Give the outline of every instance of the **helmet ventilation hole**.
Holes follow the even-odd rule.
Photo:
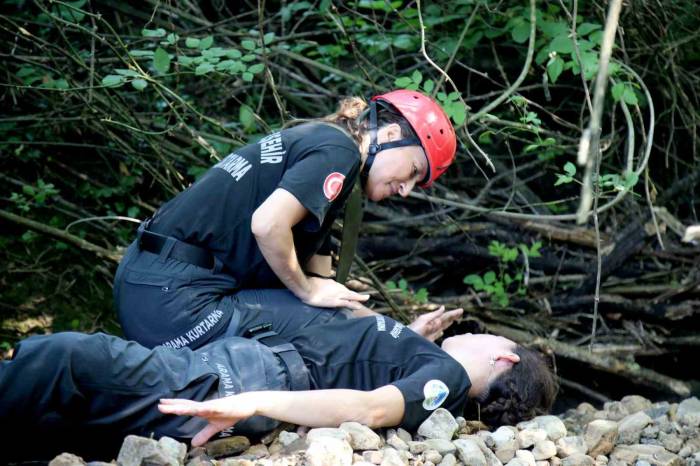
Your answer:
[[[431,139],[431,135],[429,133],[427,136],[427,139]]]
[[[442,129],[440,129],[440,134],[444,134],[444,130]]]

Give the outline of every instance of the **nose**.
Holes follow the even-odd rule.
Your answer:
[[[415,185],[415,179],[411,179],[405,182],[404,182],[399,185],[399,195],[404,198],[408,196],[409,194],[413,189]]]

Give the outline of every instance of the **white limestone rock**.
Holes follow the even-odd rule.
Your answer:
[[[378,434],[368,427],[357,422],[344,422],[339,427],[339,429],[347,433],[350,437],[349,444],[355,450],[370,450],[382,448],[382,440]]]
[[[353,458],[353,451],[350,445],[347,441],[328,435],[316,435],[310,442],[309,446],[306,451],[305,458],[309,466],[351,466]],[[312,429],[309,434],[313,431],[318,429]]]
[[[459,428],[458,424],[450,412],[442,408],[438,408],[418,427],[418,434],[426,438],[433,439],[440,439],[451,440]]]

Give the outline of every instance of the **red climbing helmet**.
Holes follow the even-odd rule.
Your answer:
[[[372,97],[371,101],[385,101],[394,106],[404,118],[408,121],[418,137],[428,160],[429,170],[425,179],[419,186],[423,188],[429,187],[438,177],[442,175],[454,160],[456,149],[456,135],[449,118],[438,103],[431,98],[419,92],[408,90],[397,90]]]

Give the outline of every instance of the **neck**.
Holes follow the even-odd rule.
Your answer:
[[[461,364],[469,377],[471,384],[468,393],[469,398],[476,398],[486,392],[489,384],[489,375],[493,368],[493,366],[481,364],[478,358],[471,357],[466,357],[461,354],[454,354],[449,351],[446,352]]]

